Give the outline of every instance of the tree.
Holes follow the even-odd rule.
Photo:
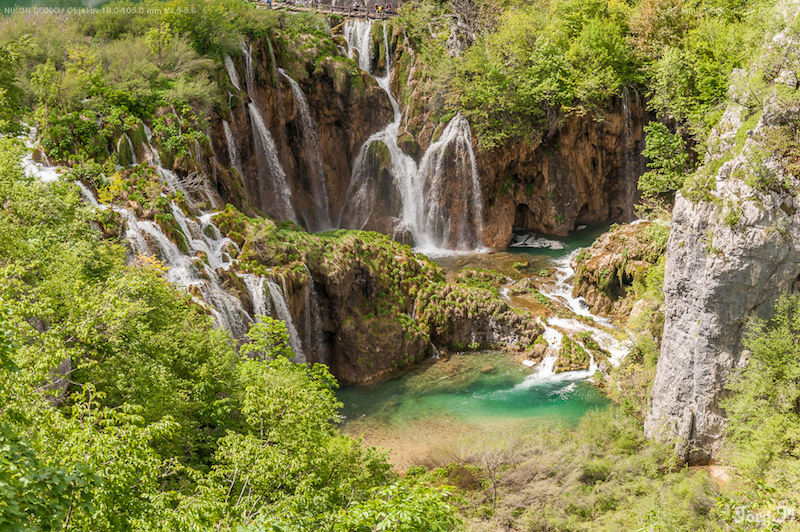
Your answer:
[[[800,296],[786,295],[777,300],[775,316],[770,322],[755,319],[749,324],[743,345],[751,352],[748,365],[734,374],[726,387],[734,394],[722,403],[728,415],[728,457],[753,479],[768,480],[776,485],[793,489],[800,481],[800,428]]]
[[[22,46],[26,45],[29,40],[28,38],[23,38],[16,42],[10,42],[0,47],[0,133],[17,131],[18,127],[14,120],[17,113],[21,96],[21,91],[16,84],[16,73],[19,60],[19,56],[18,49]]]
[[[642,153],[649,159],[648,165],[649,171],[643,174],[638,183],[638,187],[645,197],[651,199],[668,196],[682,187],[687,173],[691,171],[690,155],[686,148],[686,144],[682,137],[679,133],[670,133],[666,125],[659,122],[651,122],[643,127],[646,134],[646,146]]]

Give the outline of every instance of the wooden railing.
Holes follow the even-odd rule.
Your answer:
[[[303,12],[308,12],[312,11],[324,14],[337,14],[348,17],[370,18],[380,20],[397,16],[398,14],[395,9],[388,11],[384,9],[380,11],[376,11],[374,7],[370,9],[363,6],[356,10],[352,6],[348,7],[314,3],[306,5],[299,5],[286,2],[268,2],[264,0],[246,0],[250,3],[257,6],[277,10],[285,10]]]

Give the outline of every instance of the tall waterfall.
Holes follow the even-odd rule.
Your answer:
[[[290,219],[296,222],[297,218],[291,200],[291,191],[288,185],[285,173],[279,161],[277,147],[269,130],[266,126],[257,106],[251,102],[248,107],[252,123],[257,134],[258,145],[266,163],[266,171],[272,190],[264,190],[265,180],[261,180],[262,188],[261,192],[263,204],[268,204],[275,200],[280,210],[280,215],[285,219]]]
[[[306,220],[309,230],[316,231],[329,230],[333,228],[330,218],[326,176],[320,151],[319,142],[316,125],[312,117],[305,94],[296,81],[285,73],[282,69],[278,69],[281,75],[289,81],[300,120],[302,131],[302,143],[311,175],[310,181],[314,189],[312,193],[314,201],[315,212],[306,215]]]
[[[339,220],[340,226],[362,229],[367,225],[379,202],[377,179],[369,167],[372,145],[379,142],[385,145],[391,158],[391,173],[402,203],[399,230],[409,230],[413,234],[416,246],[422,251],[434,252],[440,248],[459,249],[473,249],[482,245],[483,217],[483,205],[476,159],[472,147],[471,131],[466,119],[458,113],[448,124],[439,140],[428,148],[419,165],[397,145],[402,117],[402,112],[391,90],[392,58],[386,27],[383,23],[383,42],[386,62],[385,75],[374,78],[388,96],[393,110],[393,121],[382,130],[370,137],[361,147],[353,168],[344,206]],[[371,71],[372,60],[371,49],[373,20],[347,19],[343,31],[352,57],[358,51],[360,67],[367,72]]]
[[[251,47],[243,41],[241,41],[242,57],[243,55],[245,66],[245,70],[247,89],[248,94],[252,100],[253,94],[253,90],[255,86],[255,78]]]

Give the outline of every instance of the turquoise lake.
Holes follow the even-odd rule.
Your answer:
[[[586,372],[560,375],[540,374],[537,369],[524,366],[520,356],[491,352],[453,354],[448,360],[431,360],[404,374],[365,385],[341,388],[336,395],[344,405],[341,410],[343,431],[355,437],[363,437],[364,443],[389,449],[392,461],[401,470],[409,466],[432,461],[466,441],[494,434],[526,432],[545,425],[556,424],[569,428],[577,425],[582,416],[591,410],[606,407],[610,402],[598,388],[586,380]],[[550,247],[514,247],[489,253],[450,254],[433,258],[451,275],[463,268],[489,268],[518,279],[526,274],[516,271],[513,265],[521,260],[528,261],[532,270],[553,267],[553,260],[564,258],[580,247],[589,246],[608,226],[585,228],[567,237],[536,237],[536,245],[550,243]],[[515,232],[515,241],[526,238]]]

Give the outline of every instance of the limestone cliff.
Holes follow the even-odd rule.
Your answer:
[[[726,415],[719,403],[725,392],[725,383],[731,371],[748,361],[741,342],[747,321],[752,317],[771,318],[775,301],[781,294],[798,289],[800,270],[800,219],[798,208],[797,126],[800,122],[796,75],[786,67],[797,67],[800,56],[800,41],[796,31],[779,33],[771,41],[762,66],[766,83],[763,110],[749,98],[753,94],[746,81],[754,74],[735,71],[730,93],[731,103],[708,144],[717,147],[680,195],[674,208],[672,230],[668,245],[664,291],[666,315],[662,347],[652,394],[652,405],[644,425],[647,436],[667,441],[675,440],[678,455],[692,464],[711,461],[721,444]],[[786,24],[797,16],[796,3],[791,9],[783,9]]]

